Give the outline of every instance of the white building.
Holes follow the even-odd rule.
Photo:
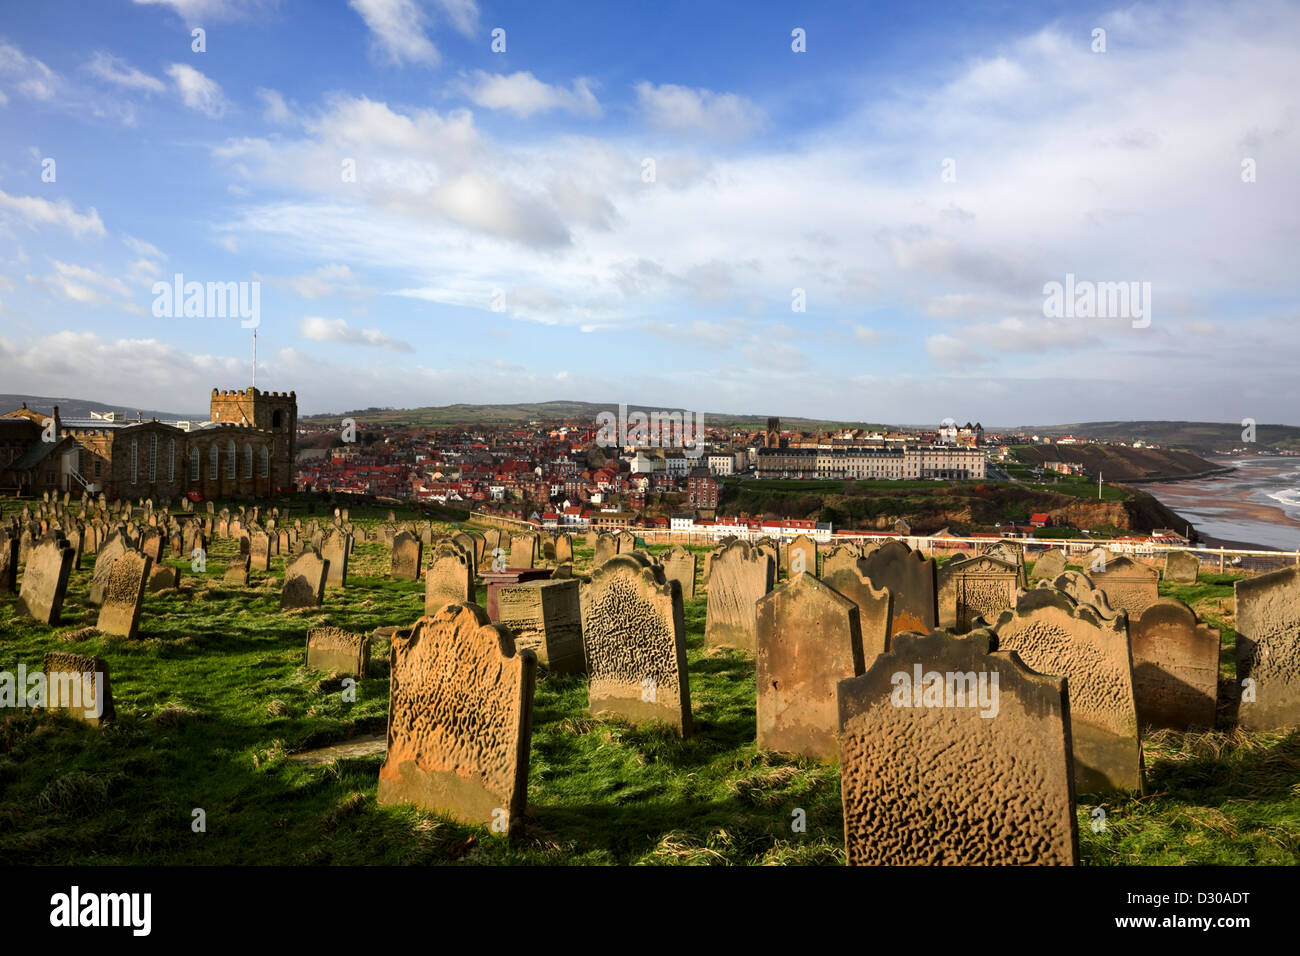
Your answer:
[[[717,477],[723,477],[735,474],[736,459],[734,455],[730,453],[723,454],[719,453],[707,455],[707,465],[711,474]]]

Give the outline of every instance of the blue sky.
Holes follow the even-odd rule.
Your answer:
[[[258,386],[295,391],[308,413],[372,406],[579,399],[735,412],[919,423],[951,418],[1006,425],[1134,418],[1297,421],[1297,201],[1300,11],[1294,4],[1014,4],[817,5],[766,3],[494,3],[471,0],[161,0],[8,5],[0,20],[0,391],[81,397],[132,407],[202,410],[211,387],[241,387],[251,380],[251,332],[233,317],[155,317],[155,281],[259,282]],[[1043,286],[1070,273],[1082,281],[1151,283],[1150,325],[1122,316],[1045,317]],[[793,28],[805,30],[807,52],[791,51]],[[192,28],[205,30],[206,51],[192,50]],[[491,51],[495,28],[505,29],[505,53]]]

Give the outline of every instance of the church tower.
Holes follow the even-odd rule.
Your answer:
[[[293,483],[293,465],[296,453],[297,404],[295,392],[262,392],[255,388],[250,387],[242,391],[212,389],[210,416],[211,421],[254,427],[271,435],[270,484],[272,489],[291,490]]]

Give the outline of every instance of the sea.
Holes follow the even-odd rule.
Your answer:
[[[1192,480],[1153,483],[1140,486],[1191,524],[1209,545],[1292,551],[1300,550],[1300,456],[1271,456],[1215,461],[1230,470],[1222,475]]]

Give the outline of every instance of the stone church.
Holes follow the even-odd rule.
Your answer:
[[[295,392],[263,392],[251,387],[241,391],[212,389],[209,420],[201,423],[128,420],[116,413],[94,414],[87,418],[62,418],[56,405],[49,414],[25,406],[0,416],[0,490],[27,495],[69,492],[76,498],[84,491],[111,499],[174,498],[187,494],[202,499],[247,496],[264,497],[293,489],[293,467],[296,443],[297,409]]]

